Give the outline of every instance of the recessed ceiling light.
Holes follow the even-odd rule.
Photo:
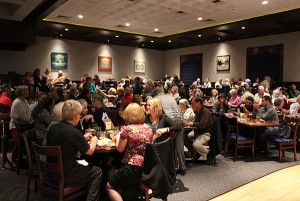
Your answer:
[[[198,37],[201,37],[203,35],[199,34]]]
[[[144,44],[141,45],[144,47]]]
[[[129,23],[124,24],[128,27],[129,25],[130,27],[130,23]]]
[[[218,38],[218,40],[221,40],[221,38]]]
[[[69,29],[67,28],[65,28],[65,31],[69,31]]]
[[[263,6],[264,5],[268,4],[268,1],[262,1]]]
[[[171,43],[173,41],[170,40],[167,42]]]
[[[118,38],[120,36],[117,35],[114,37]]]
[[[106,41],[109,42],[109,40]]]
[[[151,42],[152,43],[154,43],[153,39]]]
[[[198,20],[201,21],[202,21],[203,18],[202,17],[198,17]]]
[[[155,28],[154,31],[157,32],[160,30],[157,28]]]
[[[245,29],[247,27],[242,26],[244,27],[241,27],[241,29]]]
[[[62,37],[62,34],[60,34],[60,37]]]
[[[83,17],[83,15],[77,15],[79,16],[77,17],[82,19]]]

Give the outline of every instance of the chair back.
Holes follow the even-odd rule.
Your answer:
[[[299,123],[300,122],[300,118],[292,117],[290,117],[286,116],[285,119],[285,124],[286,122],[288,126],[289,125],[291,129],[291,132],[292,136],[291,136],[293,139],[295,143],[296,141],[297,135]]]
[[[33,148],[38,166],[39,174],[39,178],[40,186],[42,186],[43,187],[46,175],[51,175],[59,177],[57,178],[59,182],[59,189],[63,189],[64,183],[63,165],[62,158],[61,147],[59,146],[42,146],[38,145],[34,142],[32,142]],[[41,155],[42,155],[46,156],[47,160],[45,161],[41,159]]]
[[[226,138],[228,139],[229,136],[231,132],[236,133],[237,137],[237,141],[238,139],[238,123],[237,118],[227,118],[227,123],[225,124],[227,128],[226,131],[227,129],[227,134]]]
[[[30,129],[32,130],[27,131],[22,134],[23,136],[24,143],[26,147],[27,154],[29,167],[29,171],[33,170],[32,169],[32,165],[33,163],[32,161],[34,157],[34,155],[32,151],[32,147],[31,143],[34,142],[38,141],[37,140],[36,130],[34,129]]]

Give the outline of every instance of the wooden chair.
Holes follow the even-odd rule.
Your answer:
[[[252,160],[254,161],[255,140],[256,139],[249,137],[241,135],[240,136],[239,130],[239,126],[238,122],[236,118],[231,118],[227,124],[227,132],[225,148],[224,153],[225,158],[226,158],[229,144],[234,144],[235,146],[234,162],[235,162],[237,158],[237,154],[238,148],[252,148]],[[231,123],[230,121],[231,119]]]
[[[36,142],[37,139],[36,134],[36,130],[34,129],[30,129],[32,130],[27,131],[22,134],[26,148],[28,160],[28,177],[27,192],[26,201],[30,200],[29,199],[30,188],[31,182],[33,179],[35,182],[35,190],[36,192],[39,175],[38,168],[36,164],[37,163],[33,164],[33,159],[35,158],[33,153],[32,150],[31,141]]]
[[[18,137],[18,157],[17,170],[17,174],[18,176],[20,172],[20,168],[22,164],[23,160],[23,156],[26,155],[27,155],[26,147],[22,136],[22,133],[27,131],[33,128],[33,125],[29,124],[21,124],[15,123],[17,131]]]
[[[271,144],[274,144],[279,146],[279,162],[281,161],[282,157],[283,155],[284,157],[284,150],[289,149],[294,149],[294,161],[297,161],[296,150],[296,145],[297,141],[296,141],[298,129],[299,124],[300,120],[299,118],[291,117],[287,117],[286,115],[285,120],[286,123],[290,124],[291,130],[291,138],[284,138],[277,136],[269,136],[267,140],[267,149],[266,156],[268,156],[269,152],[269,148]]]
[[[86,193],[87,184],[80,184],[64,185],[64,176],[61,147],[59,146],[42,146],[35,144],[37,143],[32,142],[33,148],[38,166],[39,174],[39,193],[38,200],[41,201],[41,197],[42,193],[44,193],[55,196],[59,196],[59,201],[65,201],[73,199]],[[53,175],[58,177],[58,183],[54,183],[47,178],[46,175]],[[47,161],[52,158],[54,162],[47,162],[40,159],[41,154],[47,157]]]
[[[14,141],[10,134],[9,128],[10,118],[10,113],[0,113],[0,118],[1,136],[1,149],[2,157],[1,155],[2,165],[2,169],[5,169],[5,164],[8,163],[12,169],[14,169],[11,162],[7,157],[7,149],[9,144],[14,144]]]

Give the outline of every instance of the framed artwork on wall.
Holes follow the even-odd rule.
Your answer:
[[[98,58],[98,67],[99,71],[112,71],[112,57],[100,56]]]
[[[134,62],[134,72],[143,73],[145,73],[146,63],[144,59],[135,59]]]
[[[63,53],[53,52],[51,54],[51,68],[54,69],[67,69],[68,61],[68,57],[67,53]]]
[[[220,56],[217,56],[217,71],[229,71],[230,69],[230,55],[224,55]]]

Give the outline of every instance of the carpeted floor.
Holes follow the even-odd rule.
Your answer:
[[[198,201],[207,200],[226,192],[267,174],[274,171],[300,163],[300,162],[293,162],[293,155],[291,152],[287,152],[281,163],[278,162],[278,150],[271,150],[270,158],[266,159],[263,155],[256,155],[254,163],[251,159],[250,153],[245,152],[241,154],[246,156],[241,156],[240,153],[237,161],[233,163],[232,156],[229,155],[226,159],[221,154],[217,158],[217,164],[213,165],[207,165],[200,159],[196,164],[192,164],[188,161],[188,166],[187,173],[185,176],[177,175],[177,183],[174,188],[174,193],[168,196],[168,201]],[[16,175],[16,173],[8,169],[0,170],[0,201],[26,201],[27,170],[21,170],[21,175]],[[30,195],[30,201],[37,201],[37,194],[33,190],[33,182],[32,185]],[[52,198],[46,197],[42,200],[48,201],[57,200],[57,198]],[[153,198],[150,200],[158,200],[160,199]],[[300,159],[300,154],[298,154],[298,159]],[[101,200],[106,200],[103,196]],[[78,200],[84,200],[83,198]]]

